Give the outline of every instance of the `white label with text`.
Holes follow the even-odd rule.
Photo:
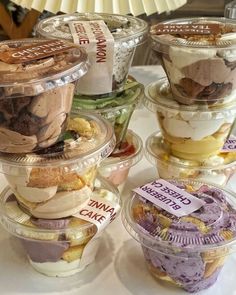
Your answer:
[[[197,210],[206,203],[202,200],[181,189],[170,183],[162,179],[159,179],[149,183],[141,186],[133,190],[134,192],[153,203],[155,205],[176,216],[180,217],[188,215]]]
[[[82,268],[94,261],[99,244],[100,240],[100,236],[105,228],[115,219],[117,215],[120,210],[120,205],[117,203],[110,202],[102,198],[96,196],[91,198],[88,204],[77,213],[72,216],[74,216],[92,223],[96,225],[97,229],[96,233],[89,242],[85,245],[81,258],[80,267]]]
[[[230,135],[230,136],[226,141],[221,151],[222,152],[232,152],[236,151],[236,136],[232,135]]]
[[[95,20],[93,21],[73,21],[69,23],[69,25],[74,42],[84,47],[88,54],[90,63],[90,67],[88,73],[78,81],[76,92],[78,93],[90,95],[97,95],[112,92],[113,61],[114,55],[114,40],[113,36],[106,25],[103,20]]]

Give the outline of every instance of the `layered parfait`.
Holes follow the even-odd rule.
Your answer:
[[[190,106],[183,105],[176,101],[174,96],[170,89],[169,84],[165,78],[162,78],[155,82],[148,85],[145,90],[146,99],[144,103],[147,107],[147,108],[156,113],[163,139],[168,146],[172,155],[187,160],[192,160],[201,161],[219,153],[223,147],[226,140],[229,136],[234,126],[236,111],[236,102],[232,100],[223,105],[208,105],[194,104]]]
[[[83,83],[79,84],[76,91],[77,93],[91,95],[100,95],[115,91],[123,91],[136,47],[147,40],[148,24],[142,20],[134,17],[114,14],[96,13],[75,13],[73,14],[56,16],[40,21],[36,28],[37,35],[44,38],[69,40],[70,41],[81,42],[81,46],[86,45],[84,39],[88,37],[89,33],[85,36],[84,24],[82,23],[83,27],[76,28],[74,33],[80,36],[82,42],[74,38],[72,33],[74,30],[71,30],[70,23],[76,22],[87,22],[102,21],[107,27],[110,33],[111,34],[107,37],[113,45],[111,56],[109,57],[111,65],[109,68],[111,70],[106,72],[101,72],[92,79],[86,79],[86,75],[84,78]],[[98,91],[99,85],[103,84],[104,80],[109,78],[110,75],[111,80],[109,79],[112,83],[109,91]]]
[[[1,78],[0,87],[0,151],[7,153],[26,153],[42,149],[50,146],[57,142],[65,129],[68,116],[71,109],[75,86],[75,82],[83,76],[88,70],[88,61],[86,52],[77,46],[61,40],[56,40],[27,39],[23,40],[5,41],[0,43],[0,74]]]
[[[169,20],[153,26],[151,28],[152,47],[159,57],[170,83],[171,89],[176,100],[180,103],[188,105],[195,103],[219,104],[225,102],[229,99],[234,98],[236,89],[236,71],[235,67],[236,57],[236,52],[235,48],[236,42],[236,22],[230,19],[213,17],[209,18],[201,17],[203,18],[190,18]]]
[[[63,218],[72,215],[88,203],[92,194],[95,180],[100,162],[105,158],[113,151],[115,144],[115,140],[111,126],[104,120],[101,117],[89,114],[77,114],[75,113],[70,115],[66,131],[63,140],[48,148],[38,152],[24,155],[14,154],[1,154],[1,171],[5,176],[20,205],[29,214],[35,217],[49,219]]]

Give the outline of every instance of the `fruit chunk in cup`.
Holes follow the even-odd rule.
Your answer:
[[[178,102],[188,105],[195,103],[217,104],[227,100],[229,96],[234,97],[236,93],[236,79],[235,81],[236,71],[235,67],[236,59],[236,22],[230,19],[213,17],[197,18],[174,19],[166,21],[151,27],[151,32],[152,46],[154,50],[158,55],[168,78],[174,97]],[[163,34],[159,31],[160,25],[165,26],[185,26],[198,25],[204,29],[199,31],[208,31],[210,34],[195,33],[191,34],[187,33],[183,28],[176,32]],[[218,27],[216,30],[210,31],[206,28],[213,25]]]
[[[235,250],[236,238],[236,205],[234,193],[209,184],[195,181],[185,180],[169,180],[170,183],[200,199],[206,202],[199,209],[185,216],[179,217],[168,212],[144,198],[136,194],[131,198],[127,199],[123,212],[123,219],[124,225],[129,233],[142,245],[143,252],[148,268],[153,276],[159,280],[168,282],[184,289],[189,292],[197,292],[210,287],[215,283],[228,255]]]
[[[146,141],[146,145],[145,154],[150,163],[156,167],[158,176],[164,179],[172,178],[174,179],[179,178],[183,179],[188,178],[194,179],[200,181],[204,181],[217,184],[223,186],[229,183],[235,173],[236,169],[236,152],[223,152],[202,161],[196,160],[186,160],[176,157],[172,155],[170,150],[164,142],[160,132],[150,135]]]
[[[70,216],[66,218],[56,219],[51,220],[45,219],[35,218],[25,213],[18,204],[15,197],[8,186],[1,194],[0,204],[2,213],[1,220],[2,226],[12,235],[16,237],[21,241],[27,255],[29,262],[35,270],[47,276],[60,277],[70,276],[82,271],[85,267],[94,262],[103,235],[104,229],[108,226],[110,219],[99,232],[97,226],[91,222],[85,220],[75,216]],[[93,193],[92,198],[100,201],[115,207],[115,215],[114,219],[118,216],[120,205],[120,199],[117,190],[111,185],[104,180],[100,178]]]
[[[222,148],[234,125],[236,113],[236,102],[233,101],[229,103],[220,106],[210,105],[199,105],[195,104],[190,106],[184,106],[175,101],[171,92],[166,78],[162,78],[155,82],[148,85],[145,90],[145,96],[144,103],[148,109],[156,113],[158,121],[164,141],[169,146],[171,154],[177,157],[188,160],[202,160],[218,154]]]
[[[51,39],[59,38],[60,39],[64,39],[70,41],[74,41],[69,27],[69,23],[75,21],[88,21],[103,20],[110,31],[114,39],[114,45],[113,68],[111,75],[112,75],[112,91],[122,91],[124,88],[128,74],[129,69],[131,65],[136,47],[137,46],[143,43],[147,40],[148,26],[147,22],[131,16],[120,15],[116,14],[96,13],[76,13],[72,14],[60,15],[45,19],[39,22],[36,28],[36,32],[38,36]],[[83,82],[86,82],[86,88],[84,84],[83,87],[84,91],[81,91],[79,86],[76,90],[76,93],[79,93],[93,95],[97,95],[97,88],[96,84],[92,85],[91,81],[84,80]],[[99,83],[102,83],[102,73],[99,73],[96,83],[101,79]],[[93,92],[90,88],[94,87]],[[102,94],[108,93],[107,91]]]
[[[28,155],[1,154],[1,171],[5,176],[17,199],[20,204],[25,211],[37,218],[55,219],[62,218],[72,215],[89,202],[93,189],[98,167],[101,161],[109,155],[113,150],[115,145],[115,141],[112,126],[100,116],[77,112],[79,113],[71,113],[67,126],[67,130],[64,134],[64,140],[53,146],[36,153],[26,154]]]
[[[61,40],[24,39],[22,40],[6,41],[0,42],[0,127],[0,151],[8,153],[28,153],[48,147],[59,141],[66,127],[66,122],[71,109],[75,86],[75,82],[83,76],[88,70],[88,60],[87,55],[84,50],[74,45]],[[4,60],[9,56],[16,54],[22,56],[16,60],[9,59]],[[46,57],[43,53],[50,51]],[[62,51],[56,48],[67,48]],[[36,57],[32,61],[31,54]],[[31,52],[29,57],[25,52]]]

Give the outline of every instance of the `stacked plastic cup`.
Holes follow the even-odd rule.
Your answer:
[[[138,18],[116,14],[96,13],[75,13],[60,15],[42,20],[36,27],[36,34],[40,37],[52,39],[62,39],[77,43],[85,47],[86,43],[91,43],[90,35],[92,29],[96,38],[97,38],[98,44],[93,51],[100,50],[100,57],[102,54],[99,45],[103,45],[104,55],[112,65],[112,70],[109,74],[112,82],[110,91],[102,91],[99,84],[106,78],[101,70],[98,76],[97,74],[95,82],[90,79],[86,80],[86,75],[84,78],[83,85],[78,84],[76,91],[76,93],[94,96],[99,95],[108,95],[108,93],[123,91],[128,76],[128,72],[132,62],[136,47],[147,40],[148,24],[144,21]],[[111,42],[112,51],[113,55],[105,56],[108,53],[109,42]],[[77,26],[72,27],[70,26],[77,22],[81,23]],[[91,25],[91,21],[93,26],[90,26],[88,30],[85,26],[87,24]],[[106,29],[110,32],[105,37]],[[103,29],[103,23],[107,26]],[[99,60],[100,64],[105,60]],[[92,60],[93,56],[89,54]]]
[[[88,60],[86,52],[80,48],[73,47],[73,44],[69,45],[65,42],[58,40],[54,42],[49,40],[33,39],[26,39],[22,40],[10,41],[1,42],[0,85],[1,92],[0,111],[0,152],[11,153],[26,153],[42,149],[51,146],[61,139],[61,135],[65,131],[67,118],[71,110],[76,81],[82,77],[88,70]],[[64,51],[62,51],[65,46],[69,47]],[[49,56],[45,56],[49,51]]]
[[[54,277],[64,277],[73,275],[84,270],[86,266],[94,262],[102,239],[103,234],[110,221],[115,219],[120,207],[120,202],[119,195],[115,187],[110,184],[103,179],[97,179],[89,205],[81,207],[80,213],[68,216],[65,218],[53,219],[37,218],[26,212],[24,208],[19,205],[15,194],[13,194],[11,188],[7,187],[1,194],[0,204],[1,210],[1,224],[9,233],[20,241],[26,253],[29,262],[35,270],[47,276]],[[107,222],[100,228],[94,223],[86,220],[84,217],[94,211],[86,211],[93,208],[93,204],[99,204],[107,206],[114,212],[113,216],[106,215]]]
[[[88,53],[91,64],[90,70],[77,85],[73,105],[73,109],[88,110],[94,113],[98,113],[113,124],[116,137],[116,145],[114,153],[109,158],[109,160],[102,163],[100,171],[102,175],[108,178],[117,186],[124,184],[127,177],[127,168],[131,167],[141,159],[141,155],[142,145],[138,136],[134,132],[128,133],[128,126],[132,115],[135,109],[143,97],[143,85],[134,80],[132,77],[128,77],[128,72],[131,65],[136,47],[146,41],[147,38],[148,26],[146,22],[140,19],[133,17],[113,14],[93,13],[74,13],[76,14],[61,15],[46,19],[39,22],[36,28],[36,32],[39,37],[46,37],[51,39],[58,38],[69,40],[84,46]],[[106,62],[107,66],[102,65],[102,61]],[[124,168],[123,163],[130,163]],[[114,175],[115,170],[117,175]]]
[[[159,58],[167,76],[147,86],[145,90],[145,99],[144,103],[147,108],[156,114],[161,133],[152,134],[146,141],[146,154],[151,163],[156,166],[159,176],[166,178],[197,178],[223,185],[227,183],[235,171],[236,160],[235,151],[224,148],[225,143],[232,133],[235,121],[236,111],[236,79],[236,48],[236,36],[235,32],[236,22],[222,18],[190,18],[188,19],[177,19],[168,21],[152,26],[150,31],[153,49]]]
[[[0,171],[5,177],[9,185],[0,196],[1,208],[1,223],[9,232],[21,240],[28,256],[30,262],[37,271],[50,276],[67,276],[83,270],[87,265],[94,261],[102,233],[109,223],[115,219],[120,209],[119,194],[115,188],[103,181],[95,189],[95,183],[99,165],[113,150],[115,146],[115,138],[113,129],[110,123],[98,115],[84,112],[71,112],[72,103],[76,81],[85,74],[88,69],[88,60],[86,52],[75,44],[60,40],[25,39],[21,40],[8,41],[0,43],[1,107],[0,140]]]

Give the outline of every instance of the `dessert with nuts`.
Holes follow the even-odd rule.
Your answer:
[[[73,39],[69,24],[69,23],[79,21],[104,21],[114,39],[114,48],[112,72],[110,73],[112,80],[112,86],[111,91],[102,92],[98,93],[98,88],[101,82],[103,84],[104,77],[104,73],[100,72],[95,81],[91,81],[91,79],[87,81],[85,76],[83,80],[83,85],[77,85],[76,94],[99,95],[114,91],[120,91],[124,89],[129,69],[131,65],[136,46],[146,41],[147,37],[148,25],[145,21],[134,17],[114,14],[98,13],[73,13],[75,14],[60,15],[42,20],[37,24],[36,31],[38,36],[51,39],[56,38],[72,41]]]
[[[191,293],[206,289],[213,285],[216,281],[224,265],[226,257],[231,253],[235,244],[236,236],[236,208],[235,197],[232,192],[228,192],[215,186],[193,181],[188,181],[172,180],[168,182],[175,186],[181,192],[186,192],[203,203],[201,207],[189,214],[179,217],[165,210],[144,198],[136,194],[131,198],[127,200],[124,215],[124,224],[129,233],[142,245],[143,253],[149,270],[154,277],[160,280],[182,288]],[[182,195],[179,200],[186,203],[187,198]],[[173,190],[169,190],[173,195]],[[160,195],[157,195],[161,201]]]
[[[0,151],[8,153],[26,153],[39,150],[50,146],[57,142],[66,127],[66,122],[71,108],[75,85],[75,81],[81,78],[87,71],[88,67],[87,54],[80,48],[61,40],[24,39],[24,40],[4,41],[0,43],[0,144]]]
[[[195,103],[199,103],[216,104],[226,102],[229,97],[235,97],[236,91],[236,67],[236,51],[235,47],[236,43],[236,24],[234,20],[213,17],[211,18],[195,18],[177,19],[166,21],[161,23],[162,29],[159,24],[151,26],[151,35],[153,48],[158,55],[168,78],[175,99],[180,103],[188,105]],[[198,26],[198,31],[190,28]],[[212,25],[214,30],[208,29]],[[166,29],[162,30],[163,26]]]

